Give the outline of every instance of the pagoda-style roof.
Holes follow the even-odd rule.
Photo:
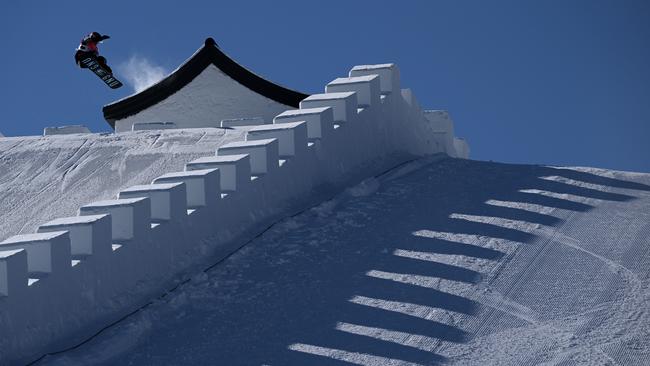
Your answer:
[[[168,76],[152,86],[140,92],[110,104],[103,107],[104,118],[115,129],[115,121],[134,115],[164,100],[181,89],[189,83],[210,65],[214,65],[225,74],[247,88],[265,97],[282,104],[295,108],[299,108],[299,102],[309,95],[282,87],[257,75],[239,64],[220,50],[213,38],[207,38],[203,46],[190,58],[182,65]]]

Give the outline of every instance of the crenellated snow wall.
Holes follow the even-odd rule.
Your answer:
[[[392,64],[357,66],[350,71],[349,77],[336,79],[325,87],[325,93],[309,96],[300,103],[300,109],[283,112],[273,118],[273,123],[252,127],[247,131],[245,140],[219,146],[214,155],[187,162],[184,171],[166,173],[151,182],[122,190],[114,199],[90,203],[80,208],[77,216],[55,219],[40,226],[37,233],[14,236],[0,243],[0,364],[24,363],[82,340],[103,326],[129,313],[193,272],[192,268],[223,258],[279,218],[322,200],[345,187],[416,157],[437,153],[466,158],[469,151],[466,143],[453,137],[453,125],[445,111],[423,113],[410,90],[400,90],[398,68]]]

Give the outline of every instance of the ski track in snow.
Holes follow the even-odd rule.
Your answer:
[[[641,365],[649,363],[650,317],[647,310],[650,297],[650,175],[585,168],[562,168],[504,164],[448,159],[437,161],[422,159],[377,178],[369,179],[311,210],[281,222],[220,265],[205,273],[197,273],[191,282],[75,350],[40,362],[47,365],[192,365],[196,364],[259,365],[414,365],[449,364],[468,365],[507,364],[530,365]]]

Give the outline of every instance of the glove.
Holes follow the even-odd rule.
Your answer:
[[[101,39],[102,41],[110,38],[111,37],[107,35],[103,35],[102,37],[101,35]]]

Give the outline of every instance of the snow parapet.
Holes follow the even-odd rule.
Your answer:
[[[22,363],[75,342],[95,332],[101,325],[118,319],[172,284],[172,280],[190,268],[215,258],[222,258],[243,245],[241,240],[277,219],[348,185],[415,157],[444,152],[452,156],[467,157],[468,149],[464,140],[453,139],[453,125],[445,112],[424,114],[410,90],[400,90],[398,68],[393,64],[355,66],[347,78],[338,78],[326,86],[325,93],[309,96],[300,103],[300,109],[282,112],[272,119],[274,124],[257,126],[247,131],[246,140],[219,146],[215,155],[188,162],[184,171],[165,174],[148,183],[121,190],[116,199],[91,203],[79,208],[78,216],[57,219],[40,226],[37,233],[11,237],[0,244],[0,363]]]
[[[47,127],[44,129],[43,136],[57,135],[76,134],[81,134],[92,133],[86,126],[82,125],[68,125],[70,126],[52,127]]]
[[[149,122],[147,123],[134,123],[132,127],[132,131],[153,130],[174,129],[178,128],[175,123],[171,122]]]
[[[247,118],[225,119],[220,121],[220,127],[225,128],[229,128],[245,126],[249,126],[262,125],[266,123],[262,117],[252,117],[251,118]]]

